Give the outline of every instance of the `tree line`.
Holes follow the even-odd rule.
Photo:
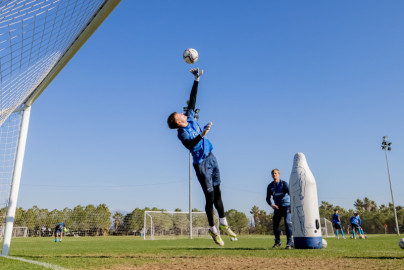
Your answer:
[[[379,206],[372,200],[367,197],[363,199],[358,199],[354,201],[354,209],[345,209],[340,206],[336,206],[326,201],[322,201],[319,208],[320,217],[328,219],[332,222],[332,216],[334,213],[334,209],[337,209],[339,214],[344,231],[349,233],[351,229],[350,219],[356,212],[360,215],[365,233],[381,234],[382,233],[396,233],[395,219],[394,214],[394,209],[392,204],[385,205],[383,204]],[[253,230],[251,233],[264,234],[273,234],[272,225],[272,214],[267,214],[264,210],[260,209],[256,206],[253,206],[250,212],[253,216],[254,226],[252,226]],[[404,210],[403,206],[396,206],[397,217],[400,231],[402,231],[404,226]]]
[[[73,208],[65,208],[61,210],[55,210],[42,209],[36,206],[28,209],[17,208],[13,227],[27,227],[29,236],[52,236],[57,222],[64,222],[69,230],[68,234],[72,235],[83,236],[126,235],[140,235],[145,232],[144,228],[144,211],[166,211],[155,207],[136,208],[127,214],[119,212],[112,213],[106,204],[84,206],[79,205]],[[362,226],[366,233],[389,233],[395,233],[395,224],[394,213],[392,204],[379,206],[373,201],[366,197],[362,200],[358,198],[354,203],[354,209],[345,209],[339,206],[335,206],[326,201],[322,201],[319,207],[320,217],[330,220],[335,208],[338,209],[344,231],[348,231],[350,226],[350,217],[357,213],[361,214]],[[250,212],[253,218],[249,219],[245,213],[232,209],[225,212],[229,224],[237,234],[273,234],[272,225],[272,211],[268,213],[257,206],[253,206]],[[175,215],[164,214],[152,217],[154,231],[162,234],[169,231],[174,234],[185,234],[189,228],[188,215]],[[193,227],[208,227],[205,215],[194,215],[193,222]],[[399,226],[402,228],[404,223],[404,210],[403,206],[396,206]],[[6,208],[1,208],[0,213],[0,220],[3,225],[6,214]],[[150,228],[150,223],[146,222],[146,233]],[[197,209],[193,209],[193,212],[202,212]],[[182,212],[178,207],[175,212]]]

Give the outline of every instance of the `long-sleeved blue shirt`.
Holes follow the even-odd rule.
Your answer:
[[[287,182],[284,181],[280,179],[280,180],[277,184],[273,181],[268,185],[267,190],[266,202],[270,205],[272,204],[271,200],[271,196],[273,198],[274,202],[275,205],[285,207],[290,206],[290,202],[289,189]]]
[[[336,224],[340,224],[339,215],[336,213],[335,212],[332,216],[333,222]]]
[[[202,162],[210,153],[212,151],[213,147],[210,141],[206,137],[206,136],[202,138],[201,134],[202,130],[198,123],[195,119],[195,108],[196,100],[198,85],[198,81],[194,81],[190,96],[190,99],[186,113],[188,125],[183,128],[178,128],[178,137],[186,148],[189,149],[193,157],[193,163],[198,164]]]
[[[358,222],[358,220],[356,216],[352,216],[350,219],[351,224],[354,224],[359,225]]]

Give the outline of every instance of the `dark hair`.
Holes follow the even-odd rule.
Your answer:
[[[338,211],[337,207],[336,209],[335,207],[334,211]]]
[[[175,116],[177,113],[178,112],[174,112],[171,114],[170,115],[167,120],[168,127],[171,129],[175,129],[179,127],[178,126],[175,120]]]

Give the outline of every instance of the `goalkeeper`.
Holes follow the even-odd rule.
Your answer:
[[[199,80],[204,71],[202,69],[199,73],[199,68],[189,70],[195,78],[191,92],[188,106],[186,114],[173,112],[168,118],[167,122],[170,129],[177,129],[179,139],[186,148],[191,152],[193,159],[193,164],[196,174],[205,196],[206,202],[205,209],[209,225],[209,232],[216,244],[223,246],[224,244],[219,232],[214,223],[214,206],[218,212],[220,223],[219,229],[223,231],[235,241],[236,235],[229,227],[224,212],[224,208],[221,196],[220,183],[221,183],[220,176],[219,167],[216,159],[212,152],[213,148],[211,142],[205,137],[211,127],[212,123],[206,124],[203,131],[195,119],[195,107]]]
[[[65,223],[57,223],[55,229],[55,242],[62,242],[63,234],[65,226]]]

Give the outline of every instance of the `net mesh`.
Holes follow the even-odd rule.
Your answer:
[[[3,124],[0,128],[0,209],[6,208],[8,206],[8,202],[11,184],[11,179],[12,179],[16,153],[17,145],[19,138],[19,133],[21,124],[22,116],[22,112],[14,112],[10,116]],[[2,210],[0,218],[0,227],[4,222],[5,216],[5,212]]]
[[[158,211],[145,211],[144,216],[145,221],[145,225],[142,230],[142,235],[144,232],[144,239],[154,240],[155,239],[173,239],[185,237],[189,237],[190,233],[189,214],[188,212],[180,212]],[[197,237],[208,236],[208,230],[209,226],[207,218],[205,212],[192,212],[192,236]]]
[[[332,222],[324,218],[320,218],[321,228],[322,236],[325,237],[335,237],[334,230]]]
[[[0,92],[0,125],[2,125],[9,115],[20,105],[24,102],[57,63],[103,4],[105,0],[9,0],[0,2],[0,81],[1,85]]]

